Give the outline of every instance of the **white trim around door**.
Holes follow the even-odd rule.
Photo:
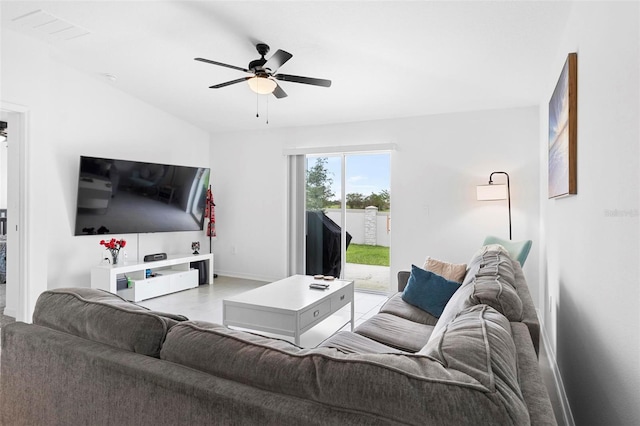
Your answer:
[[[27,192],[29,185],[29,127],[30,111],[28,107],[0,100],[0,109],[10,117],[10,138],[18,147],[18,180],[8,182],[8,193],[18,194],[18,199],[16,205],[17,211],[10,213],[14,216],[11,220],[11,227],[8,231],[8,244],[13,244],[17,246],[11,253],[17,253],[16,259],[7,255],[7,286],[12,285],[10,293],[17,292],[17,305],[5,308],[4,315],[15,317],[17,321],[30,322],[31,290],[29,268],[28,243],[29,239],[29,223],[28,219],[29,203]]]

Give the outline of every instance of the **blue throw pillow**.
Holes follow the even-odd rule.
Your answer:
[[[407,284],[401,297],[404,301],[425,311],[437,318],[441,315],[446,304],[461,284],[453,281],[450,281],[441,276],[413,265],[411,271]]]

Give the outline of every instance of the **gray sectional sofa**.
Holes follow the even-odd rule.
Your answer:
[[[483,247],[471,260],[463,283],[447,303],[438,319],[404,301],[400,293],[390,298],[379,313],[351,332],[338,332],[316,348],[304,349],[283,341],[165,313],[150,311],[108,293],[90,289],[62,289],[43,292],[38,301],[31,324],[15,323],[2,329],[0,423],[10,425],[198,425],[221,424],[325,425],[388,424],[436,425],[556,425],[549,399],[539,373],[537,355],[539,327],[521,268],[498,246]],[[400,289],[404,287],[406,274],[401,274]]]

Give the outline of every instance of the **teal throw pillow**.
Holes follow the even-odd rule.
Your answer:
[[[404,301],[425,311],[437,318],[441,315],[446,304],[461,284],[447,279],[434,273],[412,265],[411,272],[407,284],[401,297]]]

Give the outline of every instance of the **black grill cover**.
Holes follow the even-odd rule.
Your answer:
[[[315,275],[319,274],[340,277],[341,267],[341,252],[340,248],[341,228],[323,212],[319,211],[307,211],[306,265],[306,275]],[[348,231],[346,234],[346,247],[348,247],[352,238]]]

